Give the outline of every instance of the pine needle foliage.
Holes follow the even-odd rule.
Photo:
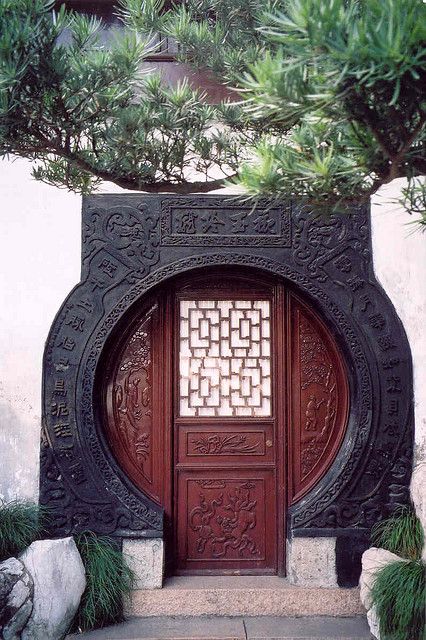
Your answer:
[[[423,640],[426,636],[426,568],[423,562],[419,560],[399,561],[387,565],[379,571],[373,585],[371,596],[380,621],[380,633],[383,640]]]
[[[417,560],[421,558],[424,541],[424,534],[422,526],[415,512],[413,507],[402,507],[389,518],[375,525],[372,531],[372,541],[375,546],[383,548],[404,558],[412,560]]]
[[[215,108],[206,104],[201,94],[191,89],[186,81],[170,88],[161,83],[158,74],[140,73],[141,63],[152,50],[145,37],[130,30],[117,32],[107,46],[100,41],[101,24],[98,20],[62,9],[53,13],[53,0],[3,0],[0,4],[0,155],[13,154],[36,161],[35,177],[48,183],[86,193],[98,185],[101,180],[109,180],[125,188],[149,191],[174,190],[185,191],[189,172],[198,177],[192,184],[192,189],[202,189],[208,180],[213,166],[219,174],[219,183],[213,176],[209,188],[221,185],[224,176],[232,176],[236,170],[237,150],[232,133],[218,131],[214,124],[218,119]]]
[[[85,631],[96,628],[100,628],[123,620],[123,602],[129,595],[134,583],[134,574],[127,565],[123,555],[113,544],[110,538],[103,536],[98,536],[91,532],[84,532],[79,534],[74,538],[85,568],[87,582],[73,626],[73,631]]]
[[[100,37],[100,22],[63,10],[52,14],[53,0],[3,0],[0,4],[0,155],[15,154],[35,161],[35,178],[84,193],[96,188],[100,180],[110,180],[123,187],[151,192],[187,193],[214,190],[232,179],[254,198],[263,195],[278,199],[293,197],[327,209],[367,201],[382,185],[403,177],[409,183],[403,197],[408,209],[425,226],[426,124],[426,4],[421,0],[183,0],[165,4],[165,0],[118,0],[124,28],[107,46]],[[141,64],[153,52],[154,42],[172,38],[178,45],[178,60],[215,75],[219,81],[236,90],[237,104],[206,105],[205,97],[185,83],[167,88],[154,73],[141,73]]]
[[[34,541],[41,536],[44,530],[43,521],[44,512],[42,508],[35,504],[28,502],[15,500],[10,502],[0,501],[0,562],[8,558],[19,554]]]

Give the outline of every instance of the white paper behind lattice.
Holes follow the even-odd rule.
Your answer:
[[[180,300],[179,340],[180,388],[180,416],[237,416],[258,417],[271,415],[271,349],[270,302],[266,300],[257,301],[247,300]]]

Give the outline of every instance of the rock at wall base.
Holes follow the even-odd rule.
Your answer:
[[[375,640],[381,640],[380,632],[379,627],[379,620],[377,614],[376,609],[373,605],[373,607],[367,611],[367,620],[371,634],[377,639]]]
[[[362,554],[362,570],[359,583],[360,589],[360,598],[363,605],[368,610],[372,607],[371,594],[371,590],[378,571],[388,564],[402,559],[399,556],[387,550],[375,547],[371,547]]]
[[[4,640],[19,640],[21,632],[28,620],[33,607],[33,596],[34,590],[32,578],[21,561],[12,557],[0,564],[0,637]]]
[[[36,541],[22,554],[20,558],[34,580],[34,596],[32,612],[25,628],[22,633],[22,640],[61,640],[66,634],[78,608],[86,583],[84,567],[73,538],[69,537],[64,539]]]
[[[422,560],[426,562],[426,493],[425,489],[426,483],[426,462],[419,462],[414,468],[411,481],[411,486],[410,488],[411,496],[417,516],[419,519],[425,533],[425,541],[422,552]]]
[[[387,565],[396,561],[403,561],[401,557],[387,550],[375,547],[371,547],[362,554],[362,570],[359,583],[360,587],[360,598],[362,603],[367,610],[367,619],[372,635],[379,640],[380,640],[379,621],[376,610],[372,603],[371,594],[372,587],[377,574],[381,569]]]

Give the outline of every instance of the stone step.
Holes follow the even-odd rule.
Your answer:
[[[127,615],[148,617],[157,616],[281,616],[331,616],[344,617],[362,615],[365,611],[360,602],[359,589],[300,587],[292,585],[285,579],[274,576],[251,577],[245,576],[218,576],[192,577],[174,577],[166,580],[162,589],[146,590],[135,590],[127,607]]]
[[[322,617],[283,618],[262,616],[255,618],[220,618],[216,617],[190,618],[166,617],[134,618],[122,624],[78,635],[68,636],[67,640],[372,640],[365,617],[338,618]]]

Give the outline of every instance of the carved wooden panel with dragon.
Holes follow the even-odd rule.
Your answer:
[[[291,429],[289,436],[291,455],[291,470],[289,481],[292,503],[301,498],[318,480],[328,468],[343,439],[347,420],[348,400],[348,386],[343,363],[334,340],[323,324],[305,304],[292,297],[290,306],[291,366]]]
[[[163,391],[161,379],[162,323],[162,312],[158,299],[153,298],[145,306],[134,322],[124,343],[118,351],[115,364],[110,374],[107,395],[107,434],[111,448],[120,464],[132,481],[152,498],[161,503],[164,492],[164,485],[161,473],[162,459],[163,425],[158,408]]]
[[[284,572],[285,507],[301,498],[329,468],[344,437],[348,410],[348,386],[345,368],[334,339],[312,309],[279,282],[233,270],[234,274],[218,272],[183,279],[151,296],[135,314],[126,333],[117,342],[108,374],[106,435],[110,446],[125,475],[140,489],[164,507],[168,549],[173,548],[173,570],[178,573],[226,573],[271,574]]]

